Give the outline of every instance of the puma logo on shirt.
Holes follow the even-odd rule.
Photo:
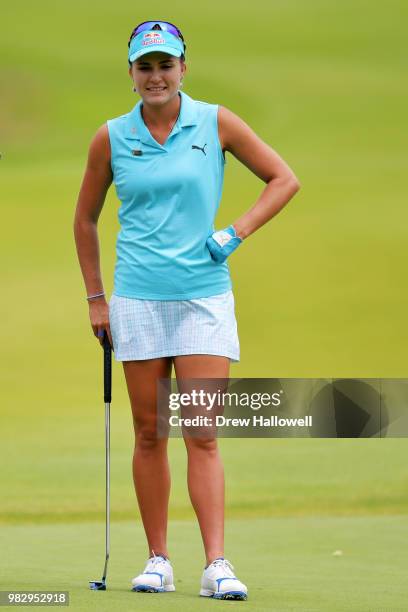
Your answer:
[[[205,150],[204,150],[207,145],[207,143],[202,147],[196,145],[192,145],[192,149],[198,149],[202,151],[204,155],[206,155]]]

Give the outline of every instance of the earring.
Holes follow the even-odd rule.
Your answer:
[[[181,88],[183,85],[183,81],[180,81],[179,87]]]
[[[133,92],[136,92],[137,91],[135,87],[133,85]]]

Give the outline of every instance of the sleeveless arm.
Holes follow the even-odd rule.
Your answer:
[[[78,199],[75,217],[76,220],[87,220],[97,223],[100,214],[105,200],[106,194],[112,182],[113,178],[110,159],[110,144],[108,130],[107,124],[105,124],[99,128],[90,144],[87,163]]]
[[[243,239],[250,235],[271,219],[284,207],[300,188],[300,183],[292,170],[279,154],[266,143],[238,116],[224,107],[219,108],[220,140],[223,147],[233,155],[259,178],[265,182],[266,186],[253,206],[233,223],[233,227],[238,237]]]
[[[78,257],[88,295],[100,293],[103,289],[100,271],[99,244],[97,232],[97,222],[105,201],[106,194],[112,181],[112,172],[110,164],[110,151],[109,138],[107,126],[103,125],[97,131],[90,145],[87,163],[76,207],[74,222],[74,233]]]
[[[276,178],[289,180],[294,184],[299,184],[294,173],[288,165],[279,155],[275,150],[266,143],[237,115],[225,107],[220,105],[218,115],[220,138],[222,148],[230,152],[242,163],[258,177],[266,183]]]

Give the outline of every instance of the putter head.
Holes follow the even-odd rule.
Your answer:
[[[106,590],[106,584],[105,580],[100,580],[102,581],[90,581],[89,584],[89,588],[92,590]]]

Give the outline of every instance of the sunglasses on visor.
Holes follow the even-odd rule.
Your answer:
[[[147,21],[140,24],[133,30],[129,39],[128,48],[130,47],[130,44],[133,38],[143,31],[158,29],[158,28],[154,26],[160,26],[160,30],[166,31],[181,39],[184,47],[184,52],[186,49],[186,45],[182,34],[180,30],[173,24],[169,22],[163,21]]]

